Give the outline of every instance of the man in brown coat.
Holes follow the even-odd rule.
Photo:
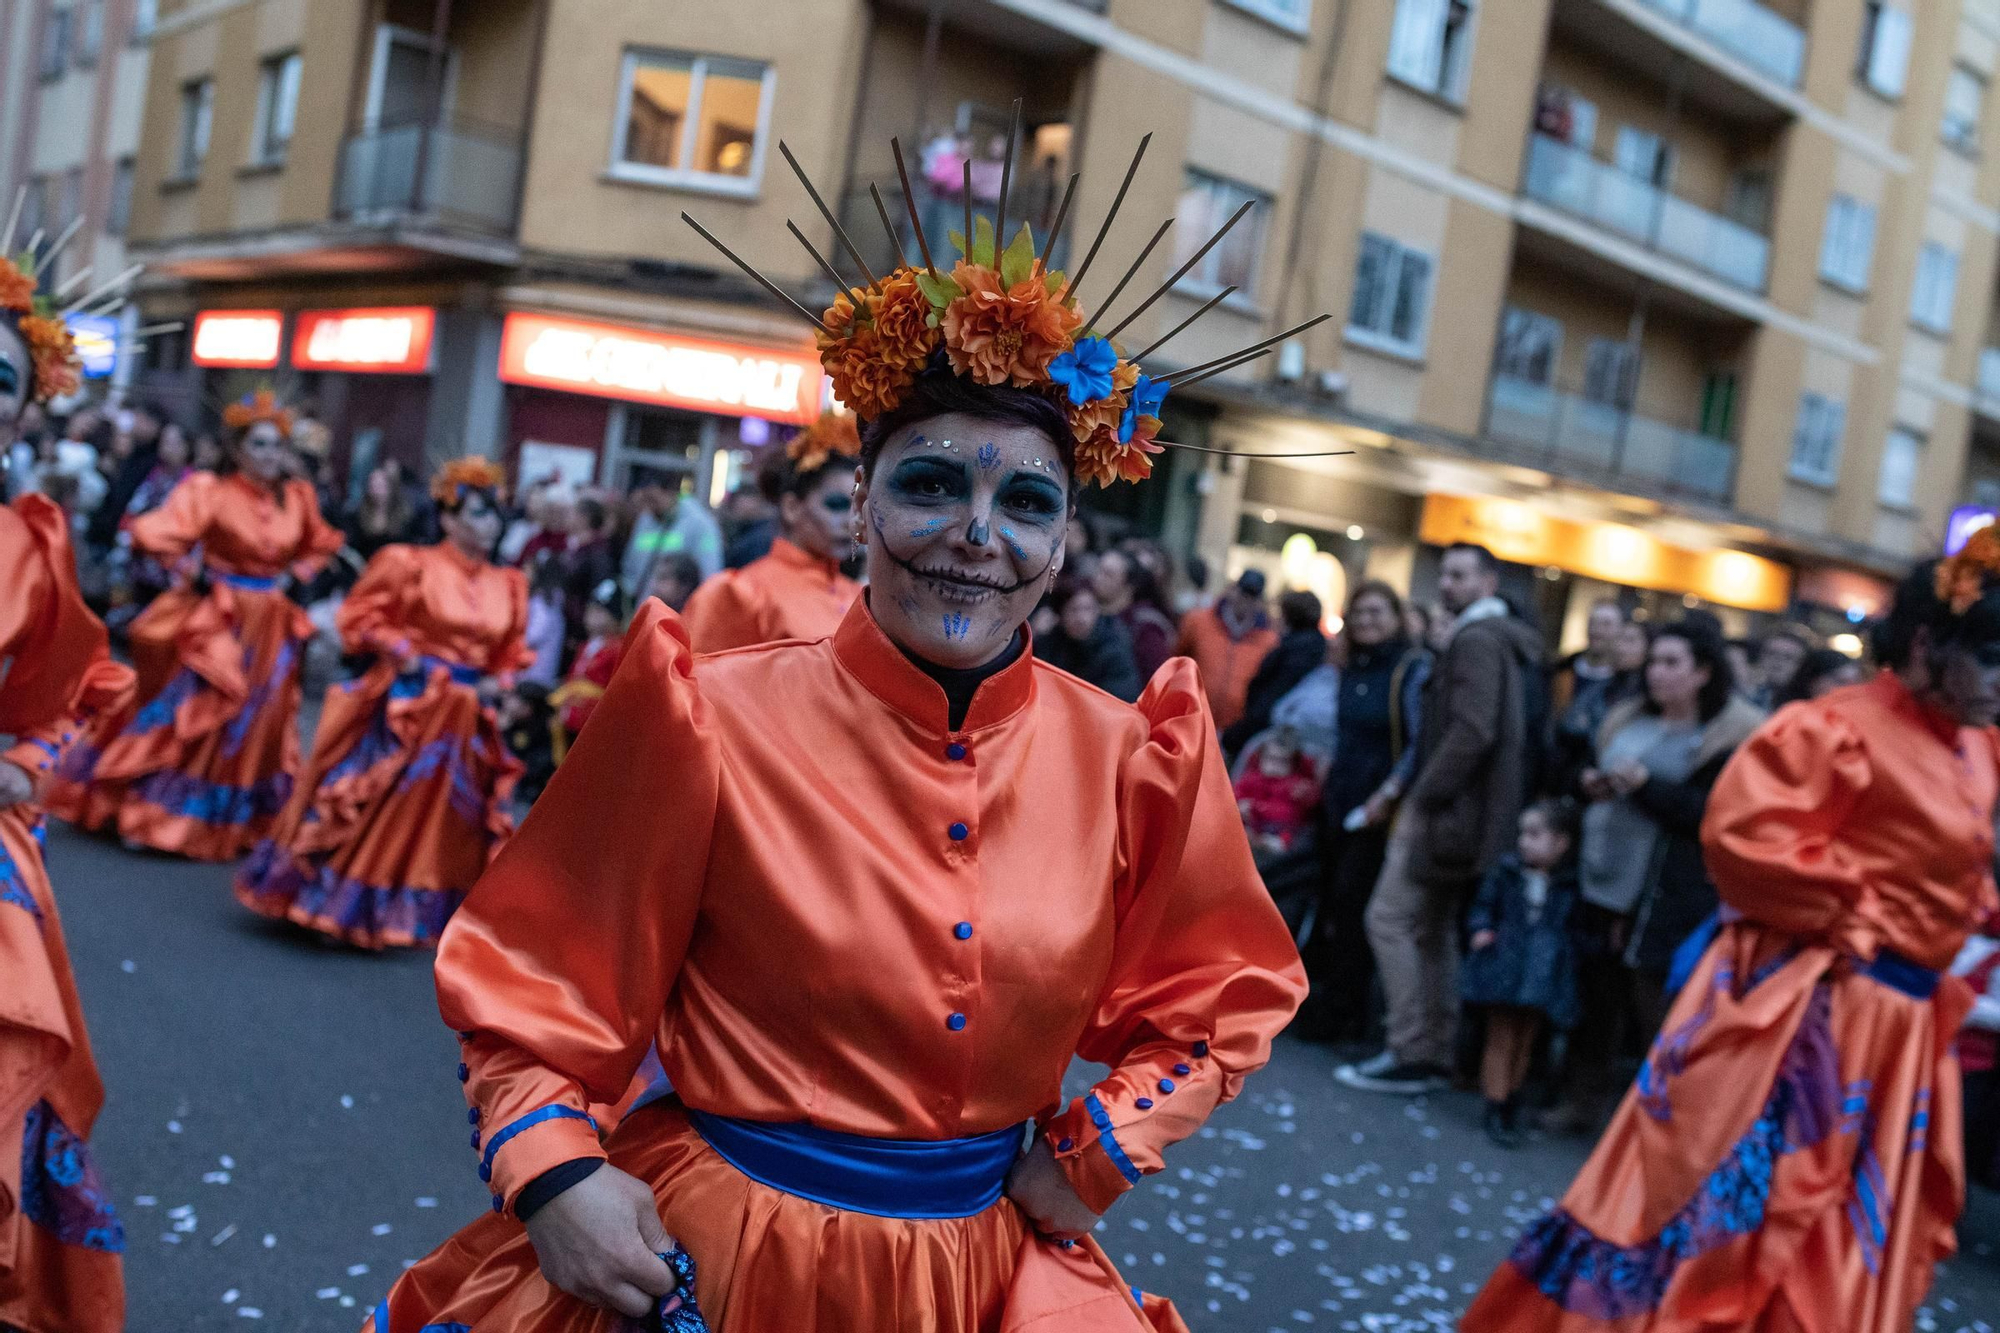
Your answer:
[[[1367,911],[1365,923],[1385,992],[1387,1048],[1371,1060],[1339,1068],[1336,1077],[1350,1087],[1409,1095],[1446,1087],[1456,1031],[1459,911],[1479,875],[1516,843],[1518,819],[1531,793],[1538,736],[1532,736],[1527,693],[1541,690],[1541,640],[1498,595],[1499,562],[1483,547],[1462,543],[1447,549],[1441,564],[1439,598],[1454,620],[1450,639],[1426,687],[1417,770],[1398,813],[1383,870]]]

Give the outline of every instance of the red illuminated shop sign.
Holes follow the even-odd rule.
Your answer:
[[[801,425],[816,420],[820,410],[822,372],[817,356],[809,350],[784,350],[693,339],[651,331],[536,314],[513,313],[506,316],[500,358],[500,378],[506,382],[700,411],[751,416]]]
[[[278,366],[284,316],[277,310],[212,310],[196,314],[192,338],[191,359],[199,367],[269,369]]]
[[[299,314],[292,342],[292,365],[299,370],[326,370],[367,373],[424,373],[429,371],[435,312],[429,308],[370,308],[366,309],[308,310]]]

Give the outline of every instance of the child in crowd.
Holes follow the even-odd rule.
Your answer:
[[[579,650],[564,685],[550,699],[558,709],[562,729],[571,741],[581,731],[616,670],[623,649],[624,595],[616,579],[609,577],[595,586],[583,612],[583,625],[587,640]]]
[[[652,567],[644,595],[658,599],[677,613],[682,612],[702,580],[700,567],[693,557],[684,553],[673,553],[661,557]]]
[[[1310,828],[1320,798],[1320,783],[1312,757],[1301,748],[1296,729],[1280,726],[1264,738],[1246,759],[1233,788],[1253,850],[1260,865],[1295,850]]]
[[[535,684],[546,692],[556,688],[562,672],[561,654],[566,633],[563,568],[560,559],[552,556],[537,560],[529,566],[530,590],[524,639],[536,660],[518,676],[522,682]]]
[[[1537,1040],[1546,1025],[1567,1030],[1576,1020],[1577,988],[1569,919],[1579,892],[1572,854],[1577,844],[1578,812],[1572,800],[1543,799],[1521,815],[1516,853],[1504,857],[1484,876],[1467,918],[1471,951],[1461,972],[1461,996],[1467,1003],[1485,1007],[1486,1038],[1482,1068],[1486,1132],[1497,1145],[1510,1148],[1519,1144],[1518,1099]]]

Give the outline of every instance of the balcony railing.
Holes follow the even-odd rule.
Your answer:
[[[2000,401],[2000,348],[1988,347],[1981,350],[1977,368],[1977,389],[1980,396]]]
[[[876,274],[895,267],[896,252],[885,232],[868,189],[871,183],[879,190],[909,263],[921,265],[921,258],[898,177],[858,182],[843,195],[840,222]],[[945,194],[920,181],[912,181],[924,237],[941,272],[946,269],[956,252],[950,248],[950,232],[964,232],[965,207],[962,193]],[[1038,249],[1044,243],[1061,201],[1061,185],[1045,175],[1032,173],[1011,183],[1006,225],[1011,237],[1024,221],[1031,226]],[[1076,218],[1071,217],[1049,258],[1050,269],[1060,269],[1066,261]],[[994,221],[994,203],[975,199],[974,216]],[[826,256],[843,272],[847,271],[843,254]]]
[[[1633,478],[1653,488],[1725,503],[1733,497],[1737,449],[1732,443],[1533,382],[1496,372],[1490,387],[1488,429],[1493,436],[1540,451],[1552,469],[1560,471],[1564,463],[1580,464],[1610,475]]]
[[[1745,290],[1761,293],[1765,287],[1770,251],[1770,240],[1746,227],[1677,198],[1552,136],[1536,133],[1531,140],[1524,190],[1528,195],[1641,242]]]
[[[1650,7],[1678,21],[1753,68],[1788,87],[1798,87],[1801,78],[1806,41],[1804,32],[1795,24],[1753,0],[1643,0]]]
[[[359,219],[399,214],[418,215],[497,234],[512,235],[518,220],[518,195],[523,157],[521,133],[457,121],[447,126],[404,125],[373,130],[351,137],[343,143],[335,205],[338,216]]]

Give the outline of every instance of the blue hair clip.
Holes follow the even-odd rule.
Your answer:
[[[677,1282],[676,1291],[658,1301],[649,1333],[712,1333],[699,1308],[695,1292],[696,1268],[692,1255],[677,1244],[669,1251],[658,1256],[674,1270]]]

